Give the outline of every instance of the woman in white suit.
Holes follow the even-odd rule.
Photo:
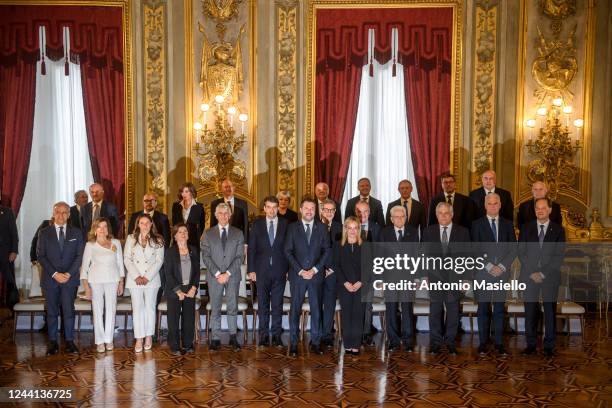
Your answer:
[[[84,251],[80,275],[86,294],[86,298],[92,300],[92,307],[95,341],[98,352],[111,351],[113,347],[113,338],[117,300],[117,296],[122,294],[125,274],[121,244],[119,240],[112,238],[109,221],[101,216],[93,222]]]
[[[164,259],[164,242],[162,236],[157,233],[154,223],[150,216],[145,213],[137,217],[135,231],[127,237],[124,250],[124,263],[128,272],[126,286],[130,290],[132,302],[133,322],[135,342],[135,352],[142,352],[144,338],[144,350],[150,350],[152,346],[152,338],[155,328],[156,304],[158,290],[161,285],[160,272]]]

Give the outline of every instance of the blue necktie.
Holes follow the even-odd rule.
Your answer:
[[[61,226],[59,228],[59,241],[60,251],[63,252],[64,245],[65,243],[65,239],[64,228],[65,227]]]
[[[495,242],[498,242],[498,237],[496,224],[496,220],[494,217],[491,221],[491,227],[493,234]]]
[[[273,221],[270,221],[269,227],[268,230],[268,234],[270,245],[271,246],[273,246],[274,241],[275,237],[274,234],[274,225]]]
[[[308,245],[310,244],[311,234],[310,224],[306,224],[306,232],[305,230]]]
[[[226,246],[227,238],[227,232],[225,227],[223,227],[222,230],[221,237],[221,241],[223,250],[225,250]]]

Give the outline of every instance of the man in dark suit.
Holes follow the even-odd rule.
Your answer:
[[[156,210],[157,202],[157,194],[150,192],[143,195],[143,210],[131,214],[128,226],[128,234],[132,234],[135,228],[135,224],[138,217],[144,214],[148,214],[152,219],[157,231],[163,238],[165,247],[168,248],[170,244],[171,237],[170,236],[170,226],[168,216],[162,212]],[[162,287],[166,286],[162,281]],[[164,276],[164,273],[159,275]]]
[[[337,297],[337,290],[336,275],[333,269],[333,260],[331,254],[325,267],[325,277],[320,291],[321,297],[320,301],[322,308],[322,345],[329,347],[333,347],[333,341],[334,337],[333,332],[334,320]],[[337,208],[335,200],[326,199],[322,204],[320,221],[328,232],[331,246],[333,247],[334,242],[340,241],[342,238],[343,227],[341,222],[336,221],[335,216]]]
[[[475,249],[478,256],[486,254],[488,260],[484,270],[476,271],[475,280],[495,283],[508,280],[511,266],[516,256],[516,239],[513,223],[500,215],[501,204],[500,196],[496,193],[492,193],[485,196],[485,205],[486,215],[472,222],[471,235],[472,241],[480,243]],[[478,331],[480,343],[478,349],[479,354],[484,355],[487,351],[487,345],[490,335],[490,306],[493,301],[493,323],[495,339],[495,347],[499,355],[506,355],[503,340],[505,301],[505,291],[488,291],[480,290],[475,292],[475,296],[478,303]]]
[[[88,202],[88,196],[86,190],[78,190],[74,195],[74,200],[75,204],[70,209],[70,217],[68,223],[72,226],[81,230],[84,231],[83,209]]]
[[[13,307],[19,300],[14,271],[14,263],[17,257],[18,251],[18,235],[15,216],[11,208],[0,205],[0,272],[2,279],[6,284],[7,299],[3,299],[12,312]]]
[[[299,331],[300,316],[306,292],[308,292],[311,314],[311,351],[316,354],[323,354],[320,343],[321,318],[320,314],[319,293],[325,274],[325,266],[328,262],[331,251],[328,232],[321,223],[315,222],[316,208],[316,201],[311,198],[303,198],[300,206],[301,220],[289,225],[285,245],[285,254],[290,265],[289,276],[291,291],[290,326],[291,342],[290,355],[297,356],[297,347]]]
[[[321,182],[316,184],[315,189],[315,194],[317,198],[317,218],[323,218],[322,209],[324,202],[329,199],[329,186],[325,183]],[[335,206],[335,211],[334,215],[333,220],[339,223],[342,223],[342,219],[340,207],[339,203],[334,200]]]
[[[457,282],[460,278],[465,280],[467,276],[458,274],[453,270],[429,270],[428,274],[430,302],[429,326],[430,330],[430,353],[439,354],[441,345],[446,344],[449,354],[454,355],[458,354],[455,344],[459,324],[460,310],[460,292],[453,290],[431,290],[432,284]],[[427,256],[442,257],[458,257],[465,254],[465,244],[470,242],[469,230],[453,222],[453,208],[449,202],[439,202],[435,209],[435,215],[437,223],[426,228],[422,238],[425,245],[425,252]],[[444,309],[446,309],[446,316],[444,320]],[[445,331],[442,327],[444,322]]]
[[[235,187],[230,179],[224,179],[221,184],[221,190],[223,197],[219,199],[212,201],[211,206],[211,214],[215,214],[215,210],[218,204],[224,202],[230,207],[231,212],[230,225],[243,231],[245,242],[248,242],[248,205],[246,201],[234,196]],[[217,225],[217,221],[215,217],[211,217],[211,227]]]
[[[565,232],[561,225],[551,221],[552,203],[548,198],[540,198],[535,201],[536,219],[525,224],[520,232],[518,253],[521,265],[520,281],[527,285],[523,295],[525,303],[525,329],[527,341],[527,346],[523,353],[525,355],[531,355],[536,352],[537,330],[537,324],[540,305],[539,301],[541,296],[544,313],[545,332],[543,344],[545,356],[554,356],[556,326],[555,322],[556,304],[560,282],[560,269],[564,259],[565,243]]]
[[[272,316],[272,345],[278,347],[284,347],[281,339],[282,327],[283,299],[289,266],[284,251],[285,238],[288,224],[286,220],[278,217],[278,199],[274,196],[269,196],[264,199],[264,207],[265,217],[257,219],[252,225],[249,235],[248,252],[247,251],[249,273],[247,277],[256,283],[259,323],[259,346],[269,346],[270,338],[270,308]]]
[[[386,309],[385,313],[388,342],[387,351],[392,352],[400,348],[400,339],[404,346],[405,351],[410,352],[413,350],[414,325],[413,302],[413,296],[401,296],[404,294],[391,293],[385,295],[385,300]],[[419,234],[417,229],[406,223],[406,210],[404,206],[400,205],[396,205],[390,209],[390,216],[391,224],[387,226],[382,230],[381,237],[382,242],[400,243],[406,242],[419,243]],[[401,301],[401,333],[398,324],[398,306]],[[412,278],[412,276],[401,277],[407,279]]]
[[[357,217],[360,223],[361,233],[361,238],[363,242],[379,242],[382,228],[377,222],[371,220],[371,215],[370,208],[367,202],[363,201],[359,201],[355,206],[356,217]],[[363,344],[370,346],[374,345],[373,335],[378,331],[372,324],[372,306],[371,302],[367,302],[364,306],[365,311],[364,318],[364,323]]]
[[[386,214],[386,225],[392,225],[391,216],[391,209],[396,206],[402,206],[406,211],[407,215],[406,220],[406,224],[411,226],[421,233],[426,226],[426,213],[423,204],[418,201],[411,198],[411,194],[413,190],[412,183],[408,180],[401,180],[398,185],[398,190],[400,194],[400,198],[390,203],[389,203]]]
[[[361,178],[358,182],[358,188],[360,195],[352,198],[347,202],[345,210],[345,218],[352,216],[356,216],[356,204],[359,202],[364,202],[369,205],[370,211],[369,220],[376,223],[382,227],[385,223],[383,211],[381,202],[375,198],[370,196],[371,186],[370,180],[367,178]]]
[[[520,231],[524,225],[536,219],[535,205],[535,201],[541,198],[547,198],[548,189],[545,183],[541,181],[535,181],[532,186],[532,191],[533,199],[527,201],[520,204],[517,216],[517,226]],[[551,201],[551,209],[550,220],[555,223],[561,226],[562,224],[562,219],[561,208],[558,203]]]
[[[37,253],[39,262],[43,267],[41,286],[44,290],[45,295],[49,344],[47,354],[52,355],[56,354],[59,350],[57,339],[58,319],[61,304],[63,326],[66,344],[65,351],[69,353],[78,353],[78,349],[74,343],[74,303],[79,283],[79,269],[81,265],[84,244],[81,231],[67,224],[70,208],[66,202],[59,202],[53,206],[53,216],[54,224],[42,230],[39,236]]]
[[[496,186],[496,173],[492,170],[487,170],[481,175],[482,187],[481,187],[470,192],[469,197],[473,200],[475,207],[475,218],[483,217],[486,213],[485,204],[485,197],[489,194],[495,193],[499,195],[501,204],[501,209],[499,213],[499,216],[514,223],[514,206],[510,192]]]
[[[84,226],[85,238],[89,232],[94,221],[98,218],[103,217],[108,219],[111,225],[112,233],[114,237],[117,237],[119,232],[119,221],[118,212],[116,206],[112,203],[104,200],[104,190],[101,184],[95,183],[90,186],[89,191],[92,198],[92,201],[86,204],[82,211],[83,222]]]
[[[453,209],[453,218],[452,223],[460,225],[469,230],[474,217],[474,205],[472,200],[466,196],[457,192],[456,191],[456,181],[455,176],[449,173],[444,173],[440,178],[443,192],[433,197],[429,207],[429,216],[428,221],[429,225],[433,225],[437,223],[436,212],[437,205],[441,202],[446,202],[452,205]]]

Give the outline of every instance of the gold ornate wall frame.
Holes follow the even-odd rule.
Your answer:
[[[579,58],[577,78],[582,70],[582,82],[575,97],[581,98],[582,106],[580,113],[584,121],[584,126],[582,132],[582,147],[579,151],[577,159],[578,172],[577,181],[577,189],[567,188],[560,191],[558,196],[567,197],[583,207],[582,211],[590,206],[591,198],[591,174],[590,170],[591,148],[592,105],[596,17],[594,0],[584,0],[579,2],[585,10],[583,19],[571,22],[567,24],[584,24],[584,38],[576,37],[576,41],[583,40],[583,52],[578,54]],[[530,184],[525,173],[528,164],[525,154],[525,122],[527,118],[525,108],[527,98],[526,94],[526,75],[528,60],[528,49],[534,46],[534,38],[529,36],[530,12],[529,7],[531,3],[526,0],[521,0],[519,24],[519,46],[517,82],[517,110],[515,156],[518,161],[515,171],[514,200],[516,206],[531,196]],[[544,16],[536,15],[532,24],[543,23],[549,24]]]
[[[385,0],[381,1],[363,0],[309,0],[308,5],[306,37],[306,114],[305,137],[303,147],[303,157],[305,169],[302,181],[303,193],[313,193],[315,184],[314,175],[315,164],[313,156],[315,112],[314,108],[315,92],[315,86],[316,34],[316,11],[320,9],[349,8],[405,8],[434,7],[451,7],[453,11],[453,28],[451,106],[450,153],[449,168],[453,173],[458,174],[460,164],[464,162],[463,136],[461,127],[463,83],[462,72],[463,50],[463,0]],[[457,189],[461,189],[459,178]]]
[[[200,186],[193,174],[195,137],[193,126],[195,121],[194,108],[202,103],[196,99],[196,91],[199,81],[199,72],[196,77],[199,65],[195,60],[195,46],[194,37],[196,10],[202,21],[210,17],[204,15],[201,0],[184,0],[184,34],[186,51],[185,56],[185,102],[186,144],[185,156],[187,160],[185,179],[195,183],[198,193],[198,197],[203,197],[204,202],[209,200],[219,193],[216,188],[205,188]],[[240,13],[248,12],[247,27],[243,39],[247,44],[241,48],[248,51],[249,55],[248,73],[244,73],[249,79],[248,113],[249,117],[247,124],[248,128],[247,132],[249,151],[247,159],[248,166],[247,181],[248,188],[236,187],[236,195],[246,200],[254,206],[258,206],[257,187],[258,155],[257,132],[257,103],[256,80],[257,54],[256,50],[257,38],[256,24],[257,16],[257,0],[243,0],[238,5]]]
[[[493,167],[495,138],[493,133],[496,126],[496,119],[495,104],[497,92],[496,78],[497,74],[497,2],[490,0],[480,0],[475,3],[475,43],[475,48],[472,93],[472,111],[471,164],[472,169],[470,187],[475,189],[481,185],[481,177],[483,172]]]
[[[166,201],[167,183],[167,83],[166,69],[167,65],[166,54],[166,32],[167,4],[166,0],[144,0],[141,5],[142,9],[144,72],[144,123],[143,130],[145,135],[146,149],[146,181],[147,189],[156,193],[158,197],[158,205],[167,212],[169,208]]]
[[[125,151],[125,213],[130,214],[135,210],[135,199],[136,171],[133,165],[136,155],[134,139],[134,123],[135,117],[133,91],[133,69],[132,62],[133,58],[132,41],[132,24],[131,9],[133,0],[0,0],[0,5],[38,5],[61,6],[90,6],[113,7],[121,7],[122,11],[124,88],[124,117],[125,127],[124,131]]]

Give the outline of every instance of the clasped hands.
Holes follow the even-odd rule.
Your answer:
[[[193,298],[195,295],[197,290],[196,286],[192,286],[187,293],[186,293],[182,291],[181,290],[177,291],[177,295],[180,301],[184,300],[186,297],[189,298]]]
[[[314,268],[310,268],[312,269],[305,270],[301,270],[298,274],[300,276],[304,279],[309,280],[314,276],[316,272],[315,272]]]
[[[58,283],[62,284],[68,282],[71,276],[71,274],[67,272],[61,272],[57,271],[53,276],[53,280],[54,278]]]
[[[488,273],[494,277],[498,277],[502,275],[504,271],[501,267],[497,265],[493,265],[489,271]]]
[[[223,285],[229,281],[230,275],[228,272],[228,271],[221,273],[215,278],[219,284]]]
[[[536,283],[542,283],[543,281],[542,273],[538,271],[537,271],[530,274],[530,279]]]
[[[355,292],[361,288],[362,286],[362,282],[358,281],[352,284],[350,282],[346,282],[344,283],[344,287],[350,292]]]
[[[144,276],[140,276],[135,279],[135,283],[139,286],[143,286],[148,284],[149,280]]]

